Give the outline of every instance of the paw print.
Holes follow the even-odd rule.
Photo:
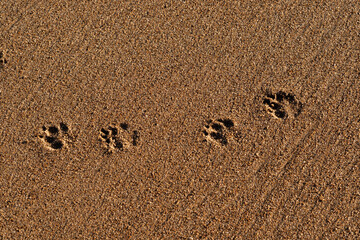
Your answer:
[[[274,94],[267,92],[263,100],[263,104],[264,104],[267,111],[274,117],[280,119],[284,119],[290,117],[297,117],[300,113],[302,109],[302,103],[296,100],[294,95],[289,93],[286,93],[282,91],[280,91]]]
[[[129,131],[129,125],[126,123],[121,123],[120,126],[110,125],[106,128],[101,128],[99,138],[103,143],[108,152],[112,152],[116,150],[121,151],[122,151],[138,144],[139,134],[139,132],[135,130],[133,131]]]
[[[4,67],[7,62],[7,61],[4,57],[4,55],[2,51],[0,51],[0,69],[4,68]]]
[[[40,133],[39,137],[44,144],[46,148],[47,148],[51,150],[57,150],[61,149],[65,146],[67,141],[70,140],[68,133],[69,131],[69,127],[64,123],[60,123],[59,126],[52,125],[48,126],[43,126]]]
[[[230,119],[218,119],[216,120],[208,120],[206,126],[205,124],[204,129],[202,132],[205,138],[205,141],[212,142],[223,146],[228,144],[229,137],[231,134],[230,130],[234,127],[234,122]]]

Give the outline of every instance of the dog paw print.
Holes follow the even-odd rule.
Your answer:
[[[103,143],[108,152],[121,151],[128,149],[132,146],[136,146],[138,143],[139,136],[139,132],[135,130],[131,131],[129,129],[129,125],[126,123],[122,123],[118,126],[114,125],[109,125],[108,127],[100,129],[100,133],[99,138]]]
[[[231,135],[231,130],[234,126],[234,122],[230,119],[218,119],[214,120],[208,120],[207,123],[202,131],[204,137],[206,141],[218,144],[223,146],[228,144],[229,138],[232,134]]]
[[[69,127],[64,123],[60,123],[59,126],[53,125],[47,126],[43,126],[41,130],[41,135],[40,133],[39,137],[43,142],[46,148],[50,149],[51,150],[58,150],[63,148],[66,144],[66,142],[70,140],[70,138],[68,134],[69,131]]]
[[[0,51],[0,69],[4,68],[5,64],[7,64],[7,61],[4,57],[4,55],[2,51]]]
[[[278,119],[284,119],[290,117],[297,117],[300,113],[302,109],[302,103],[296,99],[294,95],[290,93],[286,93],[282,91],[280,91],[274,94],[268,92],[263,99],[263,104],[264,104],[267,111],[268,112],[274,117]]]

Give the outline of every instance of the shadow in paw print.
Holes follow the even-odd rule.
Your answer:
[[[202,132],[204,136],[206,141],[212,142],[217,144],[220,145],[227,145],[228,143],[229,130],[234,126],[234,122],[230,119],[218,119],[214,120],[208,120],[206,125],[204,126],[204,130],[202,130]]]
[[[137,143],[140,136],[139,137],[139,132],[135,130],[134,129],[132,136],[132,144],[135,146],[137,146]]]
[[[278,91],[278,92],[274,94],[269,92],[266,93],[263,99],[263,104],[264,104],[267,111],[274,117],[280,119],[284,119],[288,117],[296,117],[300,114],[302,107],[302,103],[299,101],[297,101],[294,95],[290,93],[286,93],[282,91]]]
[[[100,134],[99,139],[102,141],[108,152],[112,152],[116,150],[122,151],[132,146],[136,146],[138,141],[139,135],[138,131],[132,131],[132,134],[129,130],[129,125],[126,123],[122,123],[118,126],[120,127],[113,125],[109,125],[108,127],[100,129]]]
[[[5,64],[7,64],[7,61],[4,57],[4,55],[2,51],[0,51],[0,69],[4,68]]]
[[[60,126],[51,125],[47,127],[45,126],[42,127],[41,133],[39,137],[43,142],[46,147],[53,150],[57,150],[62,148],[65,146],[67,135],[68,130],[69,130],[68,126],[64,123],[60,123]]]

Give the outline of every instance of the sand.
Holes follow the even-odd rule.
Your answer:
[[[104,1],[19,1],[0,1],[0,239],[360,239],[360,142],[360,1],[354,1]]]

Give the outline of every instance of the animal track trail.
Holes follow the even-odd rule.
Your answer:
[[[203,137],[204,137],[204,141],[208,142],[213,143],[219,146],[226,146],[229,142],[230,139],[233,138],[234,133],[233,129],[234,125],[234,121],[230,119],[218,119],[214,120],[208,120],[202,131]]]
[[[68,142],[72,141],[74,139],[70,136],[69,131],[70,130],[68,126],[68,125],[62,122],[57,126],[56,125],[42,126],[39,136],[38,136],[43,143],[46,148],[52,150],[59,150],[66,146]]]
[[[302,108],[302,103],[296,99],[294,95],[290,93],[286,93],[282,91],[278,91],[278,92],[274,94],[268,91],[267,92],[263,99],[263,103],[267,112],[271,114],[274,118],[280,119],[293,118],[297,117],[301,112]]]
[[[100,129],[100,133],[99,138],[102,142],[108,153],[111,153],[117,151],[123,151],[132,147],[132,146],[136,146],[138,145],[139,133],[137,130],[132,130],[132,132],[129,128],[129,125],[126,123],[122,123],[118,126],[110,124],[108,127],[102,128]]]

